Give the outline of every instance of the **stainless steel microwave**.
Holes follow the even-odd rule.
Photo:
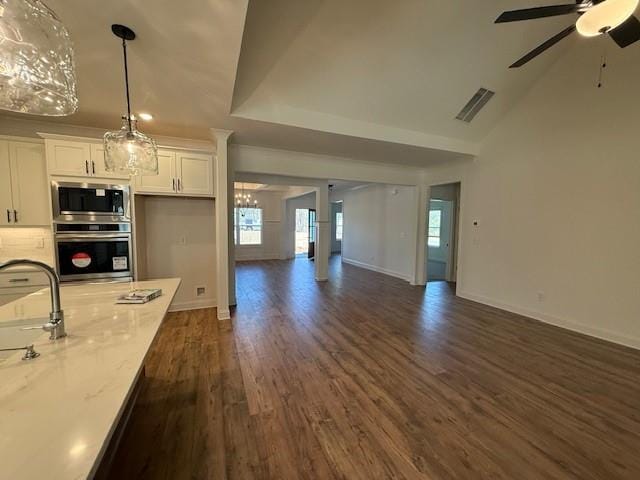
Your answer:
[[[96,184],[51,181],[51,187],[53,218],[54,222],[58,223],[71,222],[88,222],[115,223],[130,222],[130,187],[126,185]]]

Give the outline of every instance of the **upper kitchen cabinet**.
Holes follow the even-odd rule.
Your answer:
[[[130,179],[126,175],[110,173],[106,171],[104,163],[104,149],[102,144],[58,139],[47,139],[45,140],[49,175],[68,176],[93,177],[103,178]]]
[[[159,172],[157,176],[149,175],[135,176],[135,193],[166,195],[201,196],[210,197],[214,196],[213,179],[213,156],[208,154],[184,151],[160,150],[158,154],[159,164]]]
[[[176,193],[177,185],[176,179],[177,175],[175,159],[175,152],[170,150],[158,150],[158,175],[143,175],[135,177],[135,192],[142,193],[171,194]]]
[[[213,168],[212,156],[198,153],[182,152],[176,152],[176,165],[179,172],[178,189],[179,193],[187,195],[198,195],[213,196],[213,177],[212,172]]]
[[[49,205],[49,194],[43,145],[39,143],[8,141],[0,140],[0,226],[35,226],[46,225],[50,224]]]

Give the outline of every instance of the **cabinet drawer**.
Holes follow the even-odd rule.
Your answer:
[[[32,272],[23,271],[19,272],[4,272],[0,273],[0,288],[4,289],[9,288],[14,288],[37,287],[37,289],[48,286],[49,284],[46,274],[39,272]]]

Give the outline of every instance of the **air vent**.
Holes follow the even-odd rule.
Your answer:
[[[487,103],[493,96],[495,92],[481,87],[473,96],[456,117],[456,119],[469,123],[470,123],[477,114]]]

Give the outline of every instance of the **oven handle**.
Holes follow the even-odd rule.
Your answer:
[[[92,234],[88,233],[84,234],[56,234],[55,237],[56,241],[82,241],[91,240],[95,241],[108,240],[113,241],[117,240],[130,241],[131,239],[131,234],[120,234],[116,233],[112,234]]]

